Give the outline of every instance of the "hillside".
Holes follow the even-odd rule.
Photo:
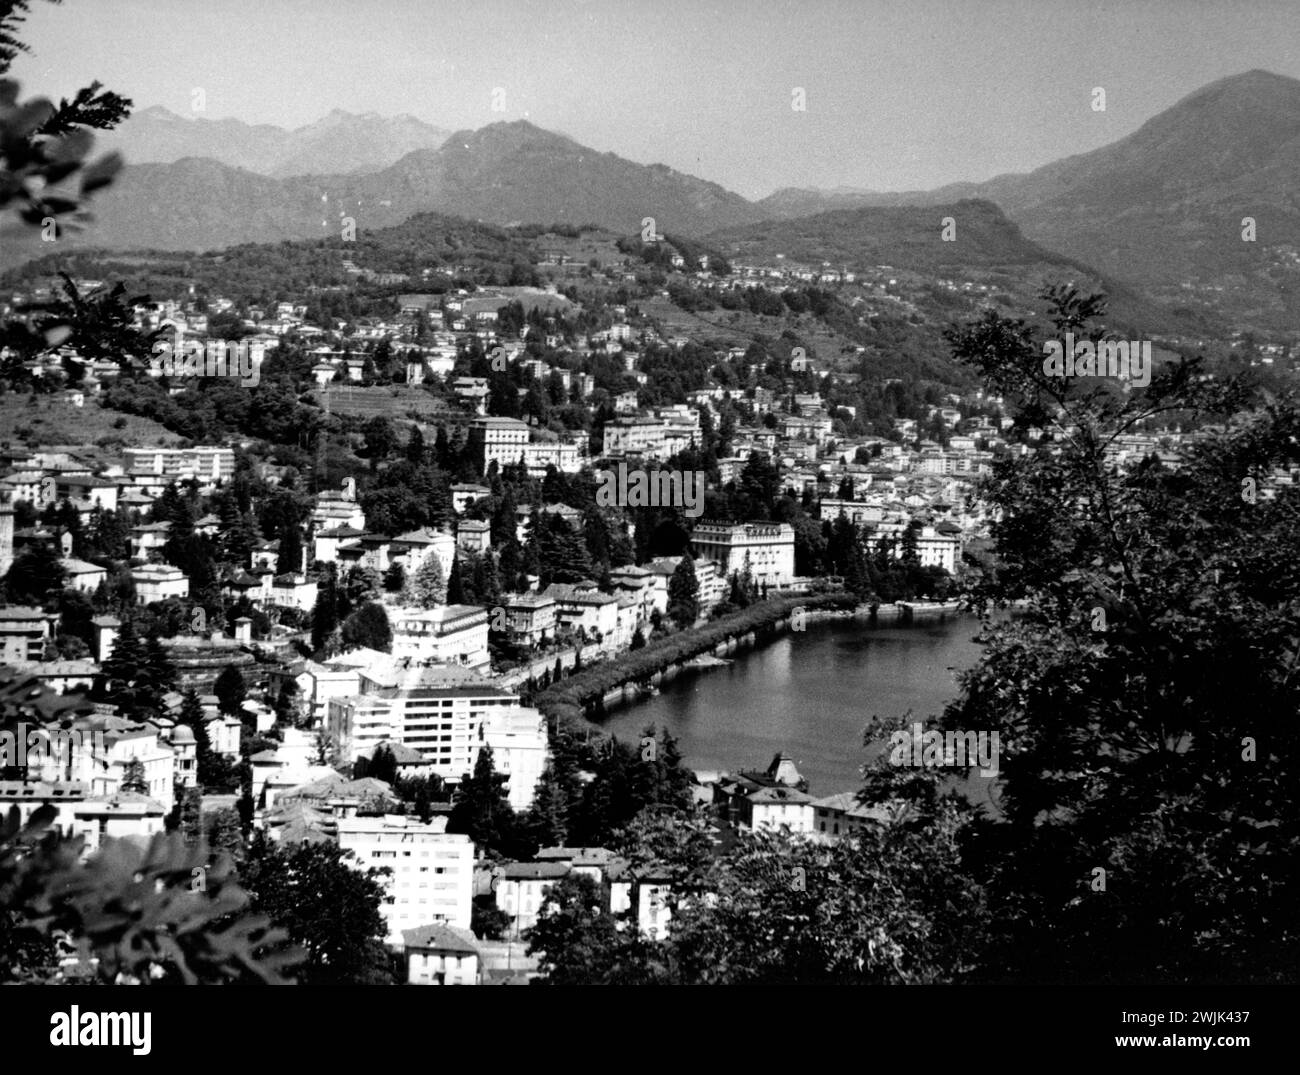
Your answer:
[[[944,279],[983,282],[1017,298],[1031,299],[1042,282],[1074,280],[1082,287],[1106,291],[1114,323],[1147,331],[1180,335],[1214,331],[1218,327],[1206,318],[1174,314],[1151,302],[1119,280],[1028,240],[1002,210],[988,201],[971,199],[932,206],[872,207],[839,210],[782,221],[770,221],[717,231],[706,237],[736,261],[775,264],[786,261],[860,271],[881,267]],[[946,216],[955,222],[955,240],[946,241],[941,237]]]

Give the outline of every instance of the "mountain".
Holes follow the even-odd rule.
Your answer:
[[[756,218],[752,204],[721,187],[660,165],[643,165],[591,149],[522,120],[455,133],[436,149],[418,149],[374,174],[335,174],[274,178],[207,159],[185,158],[172,163],[131,165],[93,202],[94,227],[67,243],[123,248],[204,249],[244,242],[339,236],[344,218],[351,217],[359,230],[393,225],[419,212],[438,212],[491,223],[594,223],[622,233],[640,232],[644,217],[654,217],[656,230],[689,234]],[[46,253],[38,242],[27,258]]]
[[[713,227],[755,219],[752,203],[720,186],[657,164],[640,165],[611,153],[601,153],[524,121],[493,124],[477,131],[457,132],[437,151],[412,154],[374,178],[370,188],[422,202],[439,211],[500,223],[593,223],[621,232],[640,232],[643,218],[654,217],[657,230],[696,233]]]
[[[1123,139],[1093,151],[1059,160],[1026,174],[1003,175],[982,183],[956,183],[930,192],[780,191],[758,204],[779,217],[859,205],[933,205],[965,198],[987,199],[1001,207],[1029,239],[1171,299],[1191,301],[1242,317],[1292,327],[1300,306],[1300,183],[1300,81],[1257,69],[1211,83],[1189,95]],[[1243,217],[1255,219],[1257,241],[1242,240]]]
[[[136,112],[113,131],[101,137],[105,148],[120,150],[129,164],[172,163],[191,157],[209,157],[235,168],[278,177],[379,171],[415,150],[440,146],[450,134],[407,115],[384,117],[374,113],[357,115],[336,109],[319,121],[291,131],[269,125],[252,125],[231,119],[186,118],[156,105]]]
[[[1263,247],[1300,242],[1300,81],[1261,71],[1252,71],[1204,86],[1117,143],[1047,165],[1027,175],[998,177],[967,192],[994,200],[1037,241],[1127,277],[1147,283],[1176,284],[1188,278],[1221,279],[1230,274],[1255,274]],[[1242,219],[1248,215],[1256,220],[1257,243],[1242,242]],[[959,189],[946,188],[934,195],[949,197]]]

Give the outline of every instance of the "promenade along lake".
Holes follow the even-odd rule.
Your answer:
[[[816,798],[861,787],[860,767],[888,749],[888,738],[864,747],[862,730],[871,716],[893,717],[911,713],[909,723],[937,717],[958,692],[956,673],[974,666],[981,648],[972,641],[979,631],[979,619],[968,615],[952,615],[912,625],[872,626],[861,620],[836,619],[808,623],[806,631],[787,633],[767,646],[739,652],[728,667],[689,671],[662,686],[660,695],[611,711],[601,726],[623,740],[634,740],[648,723],[668,728],[679,741],[685,764],[695,770],[763,769],[780,750],[792,757]],[[987,799],[986,782],[975,775],[971,788],[972,798]]]

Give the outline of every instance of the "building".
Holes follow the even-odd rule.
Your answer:
[[[512,735],[520,736],[521,753],[517,763],[502,756],[497,768],[518,764],[521,773],[530,771],[531,763],[524,758],[526,717],[520,716],[516,722],[507,711],[521,710],[518,696],[501,688],[477,673],[454,666],[404,667],[399,663],[384,669],[372,667],[360,671],[360,692],[356,695],[328,700],[328,729],[343,759],[351,761],[363,755],[370,757],[377,746],[389,740],[417,750],[434,765],[434,773],[453,784],[475,767],[481,746],[489,742],[486,725],[499,745],[506,744]],[[522,796],[523,776],[516,781],[515,791]]]
[[[433,662],[460,665],[473,669],[485,669],[489,664],[488,639],[488,611],[482,607],[465,605],[449,605],[426,609],[405,608],[390,610],[389,617],[393,635],[391,653],[396,658],[406,658],[419,663]]]
[[[578,444],[553,440],[532,440],[530,426],[517,419],[493,416],[473,418],[469,430],[470,442],[484,472],[495,462],[499,468],[522,463],[532,476],[542,477],[549,466],[555,466],[560,472],[575,473],[582,467]]]
[[[842,792],[813,801],[814,821],[814,831],[819,835],[833,838],[849,835],[869,826],[876,825],[888,819],[888,812],[881,807],[867,806],[860,803],[855,792]]]
[[[458,547],[472,553],[480,554],[486,552],[490,547],[491,538],[489,522],[482,520],[461,519],[457,524],[456,533],[456,543]]]
[[[536,924],[547,890],[570,873],[571,867],[568,862],[545,862],[523,863],[507,863],[501,873],[494,878],[494,891],[498,908],[510,917],[510,936],[517,937]]]
[[[480,985],[480,953],[477,941],[470,931],[439,924],[433,924],[403,931],[403,948],[406,960],[406,983],[412,985]]]
[[[490,465],[495,462],[499,468],[506,465],[518,463],[522,460],[525,446],[529,443],[530,431],[526,423],[516,419],[504,417],[479,417],[470,422],[469,437],[477,458],[481,459],[483,471],[487,471]]]
[[[230,479],[234,472],[234,449],[219,447],[159,448],[123,448],[125,470],[161,475],[177,482],[193,478],[206,485]]]
[[[494,770],[509,777],[507,793],[511,806],[518,814],[531,807],[549,755],[548,737],[545,717],[536,708],[517,707],[499,707],[489,712],[480,726],[480,742],[492,750]]]
[[[11,606],[0,609],[0,661],[40,661],[44,655],[46,644],[52,641],[55,625],[59,618],[57,613],[47,613],[38,608],[25,606]]]
[[[474,845],[467,835],[445,833],[446,818],[437,817],[427,824],[410,815],[385,815],[378,817],[345,816],[336,819],[338,847],[353,853],[352,865],[361,870],[384,866],[393,872],[382,882],[388,892],[380,909],[388,926],[388,942],[401,947],[405,931],[433,924],[469,929],[473,884]]]
[[[668,453],[668,423],[662,419],[638,417],[624,417],[606,422],[603,433],[602,451],[605,456],[634,455],[655,459],[667,458]]]
[[[65,586],[86,593],[92,593],[108,576],[105,568],[76,558],[65,557],[60,562],[65,574]]]
[[[189,593],[189,580],[181,569],[168,564],[145,564],[132,569],[131,577],[135,586],[137,603],[148,604],[174,597],[185,598]]]
[[[505,605],[507,635],[512,644],[534,648],[542,646],[554,639],[557,625],[557,606],[555,598],[535,594],[511,595]]]
[[[916,533],[916,550],[921,565],[941,567],[950,574],[955,574],[960,555],[961,540],[949,533],[941,533],[934,527],[925,526]],[[903,550],[901,543],[895,548],[895,556],[902,556]]]
[[[436,557],[445,579],[454,559],[458,540],[449,532],[423,528],[394,537],[389,544],[387,552],[389,563],[401,562],[406,578],[411,579],[432,555]]]
[[[694,529],[691,539],[698,555],[717,564],[722,577],[748,572],[756,584],[774,586],[788,585],[794,577],[794,530],[789,523],[703,523]]]
[[[555,605],[555,616],[558,627],[571,632],[582,631],[587,637],[597,637],[602,640],[613,639],[618,629],[618,598],[595,589],[581,588],[572,584],[552,583],[541,596],[552,600]]]

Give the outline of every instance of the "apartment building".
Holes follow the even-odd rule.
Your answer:
[[[359,870],[387,867],[391,872],[382,882],[387,891],[380,909],[388,928],[388,943],[400,947],[404,931],[436,923],[468,930],[470,923],[473,880],[474,845],[467,835],[445,833],[446,817],[436,817],[426,824],[409,815],[386,815],[378,817],[340,816],[336,822],[338,847],[354,854],[349,863]]]
[[[360,671],[360,692],[352,696],[327,700],[329,734],[333,737],[342,758],[351,761],[362,755],[370,756],[380,743],[392,741],[417,750],[433,764],[435,773],[453,784],[474,767],[481,746],[487,741],[483,728],[486,723],[494,728],[503,726],[496,716],[520,708],[518,697],[470,670],[448,666],[413,668],[397,664],[384,669],[368,668]],[[494,758],[494,762],[501,768],[506,760]]]
[[[218,447],[169,448],[123,448],[125,470],[156,474],[178,481],[194,478],[205,485],[227,480],[234,474],[234,449]]]

